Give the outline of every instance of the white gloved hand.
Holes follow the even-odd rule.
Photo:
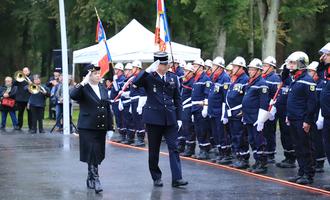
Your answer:
[[[119,111],[125,110],[124,109],[123,105],[121,101],[122,100],[119,100],[118,107]]]
[[[142,96],[140,97],[139,98],[138,103],[137,110],[136,110],[139,115],[143,114],[142,113],[142,110],[145,104],[146,104],[147,98],[146,96]]]
[[[89,83],[91,72],[92,71],[89,71],[82,81],[79,83],[83,86],[84,86]]]
[[[158,60],[153,63],[147,68],[146,69],[145,71],[148,73],[150,73],[155,72],[158,68],[159,63],[160,65],[160,61]]]
[[[316,122],[317,128],[318,130],[322,130],[324,125],[324,118],[321,113],[321,109],[319,112],[318,119]]]
[[[222,103],[222,112],[221,121],[222,121],[224,125],[228,123],[228,118],[225,117],[225,113],[226,111],[225,106],[226,108],[225,103]]]
[[[132,113],[132,106],[130,105],[129,109],[129,113],[133,114]]]
[[[208,107],[207,106],[203,106],[202,114],[203,118],[206,118],[208,113],[207,111]]]
[[[180,130],[182,126],[182,121],[181,120],[177,120],[178,128],[178,130]]]
[[[268,120],[269,116],[269,112],[265,110],[261,109],[259,109],[258,114],[258,118],[256,122],[254,124],[255,127],[257,124],[257,131],[259,131],[259,132],[263,130],[264,127],[264,123]]]
[[[290,126],[290,122],[287,116],[285,122],[287,126]]]
[[[275,117],[277,110],[275,106],[272,106],[272,107],[269,113],[270,113],[269,118],[270,121],[272,121],[276,118]]]
[[[143,114],[142,113],[142,107],[140,107],[138,106],[136,110],[136,111],[138,114],[139,115]]]
[[[261,122],[257,124],[257,130],[258,132],[262,131],[264,127],[264,123],[261,123]]]
[[[126,91],[122,93],[122,96],[126,98],[129,98],[130,96],[130,91]]]
[[[228,122],[228,118],[224,118],[220,121],[222,121],[225,126]]]
[[[194,122],[194,115],[191,116],[191,121]]]
[[[118,75],[114,75],[113,77],[113,81],[117,80],[118,79]]]

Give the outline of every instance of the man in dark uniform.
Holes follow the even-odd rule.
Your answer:
[[[24,112],[27,107],[28,99],[29,101],[30,93],[24,88],[29,84],[27,81],[19,82],[15,80],[13,84],[15,86],[17,86],[16,103],[17,108],[18,112],[18,128],[21,129],[23,125],[24,117]],[[28,108],[27,111],[28,114],[27,117],[29,132],[32,128],[32,117],[31,112]],[[30,79],[32,78],[30,74],[30,71],[28,67],[24,67],[22,71],[24,75]]]
[[[299,168],[297,176],[290,178],[289,181],[301,184],[312,184],[315,171],[314,173],[314,161],[312,153],[311,133],[310,131],[313,120],[314,113],[316,113],[316,85],[313,79],[308,74],[306,68],[309,62],[309,59],[306,53],[298,51],[291,54],[287,59],[287,67],[290,71],[291,75],[293,75],[293,81],[290,85],[288,96],[287,111],[287,121],[290,125],[290,131],[294,139],[293,141]]]
[[[78,102],[80,106],[80,110],[78,122],[80,153],[80,161],[88,163],[88,174],[86,184],[89,189],[95,189],[96,194],[103,191],[99,178],[98,169],[98,165],[100,165],[105,156],[105,139],[108,128],[109,100],[107,90],[104,85],[100,83],[101,78],[100,75],[100,67],[96,67],[93,65],[88,65],[85,70],[89,72],[88,73],[81,83],[77,84],[74,89],[71,90],[70,95],[72,99]]]
[[[182,109],[180,90],[180,84],[177,76],[173,73],[168,71],[168,57],[166,52],[158,52],[154,54],[154,60],[157,61],[145,70],[142,70],[133,83],[134,84],[139,87],[144,87],[147,94],[147,101],[143,111],[143,120],[146,124],[146,128],[148,133],[149,164],[149,168],[152,178],[154,181],[154,186],[162,188],[163,184],[161,179],[162,173],[158,165],[159,159],[160,146],[163,135],[168,146],[171,170],[172,174],[172,187],[177,187],[189,184],[188,182],[183,180],[182,177],[181,164],[176,141],[178,135],[178,131],[182,125],[181,117]]]

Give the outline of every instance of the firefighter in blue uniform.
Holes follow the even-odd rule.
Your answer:
[[[295,152],[293,146],[293,139],[290,132],[290,128],[286,122],[287,110],[287,99],[288,95],[289,87],[292,81],[289,71],[286,67],[286,66],[285,62],[281,67],[280,69],[282,70],[281,75],[282,84],[283,84],[280,91],[279,92],[275,105],[277,112],[276,111],[276,116],[278,119],[279,124],[280,134],[281,143],[283,148],[284,158],[281,162],[276,163],[276,166],[280,168],[295,168],[296,166],[295,162],[296,162]]]
[[[321,92],[320,96],[321,114],[318,120],[319,124],[323,124],[322,131],[323,138],[324,144],[324,148],[329,164],[330,162],[330,103],[329,105],[330,99],[330,42],[325,45],[325,46],[321,48],[320,52],[322,55],[320,58],[320,71],[324,71],[324,85]],[[323,185],[324,189],[329,190],[330,190],[330,185]]]
[[[277,90],[281,83],[281,79],[280,78],[275,72],[276,65],[276,61],[274,57],[270,56],[267,56],[263,61],[263,72],[262,76],[265,80],[269,88],[269,98],[271,102],[269,103],[274,104],[276,103],[272,100]],[[263,133],[266,139],[267,143],[266,150],[265,149],[267,156],[267,162],[270,163],[275,163],[276,143],[276,126],[277,122],[276,113],[276,107],[273,107],[273,109],[271,112],[272,115],[268,121],[266,121]]]
[[[153,55],[155,62],[145,70],[142,70],[136,78],[133,83],[134,84],[139,87],[144,87],[147,95],[147,101],[143,109],[143,120],[146,125],[146,129],[148,133],[149,166],[150,173],[154,182],[154,186],[162,188],[163,184],[161,179],[162,173],[158,165],[159,159],[160,146],[162,138],[164,135],[169,151],[169,157],[172,175],[172,187],[180,187],[188,184],[188,182],[182,179],[182,175],[181,164],[177,144],[178,131],[182,125],[182,107],[180,91],[180,83],[178,77],[173,73],[168,71],[168,57],[166,52],[158,52]]]
[[[313,79],[307,74],[306,68],[309,62],[309,59],[306,53],[298,51],[291,54],[287,59],[287,67],[294,79],[289,88],[287,108],[287,123],[289,124],[291,133],[293,138],[294,146],[299,168],[297,176],[289,178],[289,181],[301,184],[310,184],[313,182],[314,170],[314,160],[312,157],[311,132],[310,130],[314,120],[313,119],[316,112],[316,85]]]
[[[316,84],[316,88],[317,104],[316,113],[314,113],[314,122],[311,127],[311,133],[313,148],[313,157],[315,160],[315,172],[320,173],[324,172],[324,162],[326,158],[323,146],[322,128],[323,124],[322,124],[318,121],[318,117],[320,114],[320,94],[322,90],[324,83],[324,81],[318,77],[317,70],[319,63],[315,61],[314,61],[309,65],[307,66],[308,74],[312,77]]]
[[[228,88],[230,84],[230,78],[224,70],[225,66],[225,60],[221,57],[216,57],[212,63],[212,73],[211,77],[212,83],[208,97],[208,114],[210,118],[212,135],[214,139],[215,144],[218,150],[218,154],[214,161],[223,164],[227,164],[231,159],[231,148],[230,139],[229,135],[225,131],[223,121],[225,109],[225,99]]]
[[[228,122],[231,135],[232,152],[235,154],[236,160],[231,166],[235,168],[244,169],[249,168],[249,150],[248,139],[246,130],[243,125],[242,118],[242,102],[244,95],[244,89],[247,84],[249,78],[246,74],[244,70],[246,64],[244,58],[238,56],[233,60],[232,65],[233,66],[232,73],[232,77],[231,84],[227,92],[226,99],[226,108],[225,117],[223,121],[225,125]]]
[[[142,111],[143,107],[145,104],[147,99],[146,94],[144,88],[141,87],[137,87],[137,86],[133,84],[130,89],[131,104],[132,118],[134,126],[134,130],[136,134],[137,138],[137,139],[136,143],[132,146],[136,146],[140,147],[145,146],[145,141],[144,143],[145,135],[145,131],[144,124],[142,121]],[[133,74],[135,77],[139,74],[142,69],[142,62],[138,60],[136,60],[132,63],[133,69]]]
[[[171,70],[169,71],[171,71],[179,77],[180,82],[181,84],[184,76],[184,62],[186,61],[180,61],[179,59],[175,58],[174,59],[174,60],[171,64],[170,62],[171,66]]]
[[[181,93],[182,99],[183,112],[182,117],[182,127],[179,132],[178,143],[178,148],[179,152],[183,152],[183,154],[182,155],[186,157],[190,157],[195,154],[196,139],[196,135],[194,131],[194,126],[192,120],[192,114],[191,109],[192,105],[191,100],[192,89],[194,80],[194,69],[191,63],[188,63],[184,68],[185,73],[182,84],[182,89]]]
[[[206,132],[208,139],[209,140],[211,145],[210,154],[214,153],[218,153],[217,146],[216,148],[216,143],[214,137],[216,136],[212,135],[212,130],[211,126],[206,126]],[[213,64],[212,60],[208,59],[204,61],[204,71],[208,78],[209,77],[211,79],[212,72],[212,68]],[[212,123],[211,122],[209,114],[206,118],[206,123],[208,124]],[[212,81],[210,81],[210,85],[212,85]],[[211,89],[211,86],[208,88]]]
[[[262,72],[263,68],[261,60],[254,58],[248,66],[249,79],[248,84],[245,89],[245,94],[242,101],[243,121],[247,130],[248,134],[248,140],[252,150],[255,163],[249,170],[254,173],[258,173],[258,174],[267,172],[267,157],[265,153],[266,147],[266,140],[264,134],[264,126],[269,117],[268,109],[269,99],[269,89],[265,81],[262,77]]]
[[[122,110],[121,112],[118,108],[120,98],[119,98],[115,100],[115,99],[122,87],[125,79],[124,72],[124,65],[121,63],[117,63],[114,68],[115,74],[113,78],[113,85],[111,89],[110,97],[111,101],[111,105],[114,115],[115,119],[116,127],[120,135],[121,136],[119,140],[115,140],[115,142],[122,142],[126,140],[126,136],[124,130],[123,132],[122,117]]]
[[[209,140],[209,136],[207,133],[208,127],[207,120],[208,116],[207,112],[208,108],[208,95],[211,84],[210,78],[206,74],[204,71],[204,61],[200,58],[193,62],[195,76],[194,79],[192,94],[191,101],[192,99],[192,118],[194,122],[194,127],[198,142],[200,151],[196,159],[206,160],[210,158],[208,154],[210,149],[211,149],[211,145]]]
[[[126,64],[124,69],[125,77],[124,86],[123,86],[118,107],[119,110],[122,111],[123,121],[123,130],[124,134],[126,137],[124,141],[121,142],[124,144],[129,144],[129,145],[134,143],[134,138],[135,134],[133,121],[132,114],[131,99],[130,94],[130,90],[132,86],[132,85],[128,83],[131,82],[134,77],[133,76],[132,70],[133,68],[131,63],[127,63],[129,64]],[[127,84],[127,86],[125,89],[125,84]]]

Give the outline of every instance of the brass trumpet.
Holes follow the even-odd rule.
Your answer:
[[[29,83],[30,84],[32,84],[32,82],[29,77],[28,77],[21,71],[16,71],[14,75],[14,77],[17,82],[21,82],[25,81]]]
[[[40,85],[32,84],[33,83],[29,84],[28,89],[28,91],[32,94],[38,94],[39,92],[43,92],[41,93],[46,94],[47,92],[45,88]]]

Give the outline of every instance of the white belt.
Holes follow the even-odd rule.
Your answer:
[[[111,100],[109,101],[112,103],[119,102],[119,99],[115,100],[117,101]]]
[[[188,108],[192,106],[192,103],[188,103],[190,104],[183,105],[183,109]]]
[[[131,99],[127,100],[121,102],[124,104],[126,104],[131,102]]]
[[[190,100],[191,102],[191,98],[192,97],[188,98],[185,100],[184,100],[182,104],[184,105],[188,103]]]
[[[204,101],[192,101],[192,105],[201,105],[201,107],[204,103]]]
[[[234,107],[227,110],[228,117],[231,117],[232,115],[231,111],[237,110],[241,108],[242,108],[242,104],[238,105]]]
[[[130,100],[134,100],[140,98],[140,96],[135,96],[130,98],[132,99]]]

